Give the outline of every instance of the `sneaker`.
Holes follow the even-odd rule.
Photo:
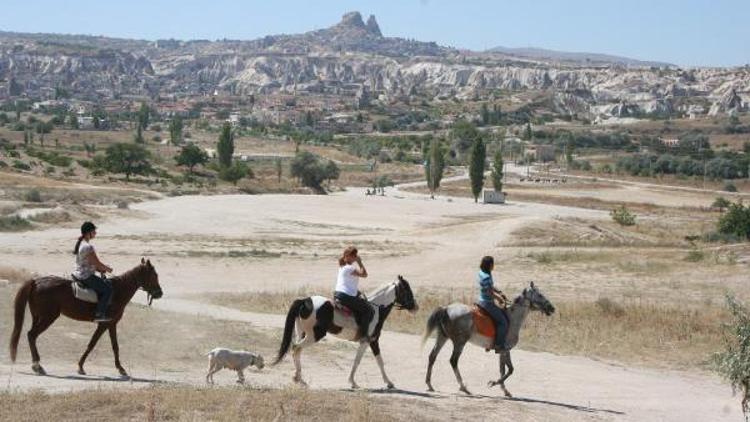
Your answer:
[[[103,315],[98,315],[96,316],[95,316],[93,321],[98,323],[109,322],[111,321],[111,318],[108,317]]]

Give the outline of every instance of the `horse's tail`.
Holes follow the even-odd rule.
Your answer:
[[[34,279],[26,281],[19,289],[14,300],[14,324],[11,336],[9,348],[10,348],[10,357],[12,362],[15,362],[17,354],[17,348],[24,319],[25,313],[25,309],[32,291],[34,284]]]
[[[433,332],[438,329],[442,335],[448,335],[445,331],[445,326],[450,320],[446,307],[439,307],[434,310],[428,319],[426,325],[425,331],[423,335],[422,342],[422,347]]]
[[[293,332],[295,325],[295,319],[306,313],[309,315],[306,311],[309,306],[310,313],[312,310],[312,302],[309,297],[305,299],[298,299],[293,302],[289,309],[286,319],[284,331],[281,344],[278,353],[277,357],[273,365],[275,365],[279,363],[287,353],[291,345]]]

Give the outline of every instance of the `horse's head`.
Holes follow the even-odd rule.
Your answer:
[[[521,296],[524,300],[528,300],[530,305],[530,309],[540,311],[549,316],[555,312],[555,309],[551,302],[547,299],[535,285],[532,280],[529,287],[524,290]]]
[[[141,272],[140,287],[147,292],[149,298],[147,302],[151,305],[152,300],[161,298],[163,296],[163,292],[159,283],[157,272],[149,260],[142,258],[140,266],[141,268]]]
[[[408,281],[399,274],[398,280],[395,284],[395,292],[396,296],[395,301],[399,308],[405,309],[412,313],[417,312],[419,308],[416,302],[411,288]]]

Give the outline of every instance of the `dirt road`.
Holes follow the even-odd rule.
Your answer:
[[[137,204],[132,207],[150,217],[101,221],[97,249],[119,272],[133,266],[143,254],[153,258],[167,296],[154,306],[165,317],[188,314],[244,322],[261,330],[277,333],[283,318],[278,315],[253,314],[207,304],[195,298],[211,292],[247,292],[289,290],[304,286],[320,287],[321,294],[330,291],[335,275],[335,257],[344,245],[354,243],[360,246],[372,277],[366,286],[374,287],[403,274],[410,279],[418,297],[421,288],[454,286],[462,289],[473,277],[477,258],[494,250],[514,229],[528,223],[558,216],[608,218],[604,212],[539,204],[519,204],[504,206],[476,205],[471,200],[456,198],[431,201],[420,195],[399,192],[387,197],[365,197],[364,190],[353,189],[331,196],[262,195],[255,196],[179,197]],[[486,382],[497,375],[496,357],[476,348],[468,348],[461,361],[463,374],[475,396],[469,398],[457,393],[457,385],[448,364],[448,348],[440,356],[433,382],[439,393],[426,395],[423,380],[428,348],[421,351],[418,336],[387,332],[381,342],[387,368],[399,390],[393,394],[428,409],[435,417],[462,416],[477,411],[491,419],[536,420],[739,420],[738,405],[729,388],[711,375],[629,368],[581,357],[514,351],[516,373],[507,385],[518,398],[511,400],[500,399],[500,391],[487,389]],[[103,386],[118,388],[149,384],[147,380],[202,384],[204,360],[196,357],[195,371],[177,373],[159,372],[147,364],[132,363],[134,382],[72,377],[72,364],[49,359],[48,369],[55,377],[37,377],[29,374],[26,353],[14,368],[4,355],[0,361],[1,388],[26,390],[40,388],[52,391]],[[37,272],[64,274],[71,264],[70,249],[76,234],[67,229],[0,235],[0,261]],[[335,340],[325,340],[332,352],[304,359],[304,373],[312,388],[344,389],[354,349]],[[288,362],[251,377],[257,385],[281,386],[290,384],[292,363]],[[382,394],[382,381],[373,359],[365,358],[357,380],[373,394]],[[89,373],[115,375],[110,366],[90,366]]]

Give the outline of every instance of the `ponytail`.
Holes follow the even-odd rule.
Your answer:
[[[79,251],[80,245],[85,236],[81,235],[78,239],[75,246],[73,253],[75,255],[77,255]]]

